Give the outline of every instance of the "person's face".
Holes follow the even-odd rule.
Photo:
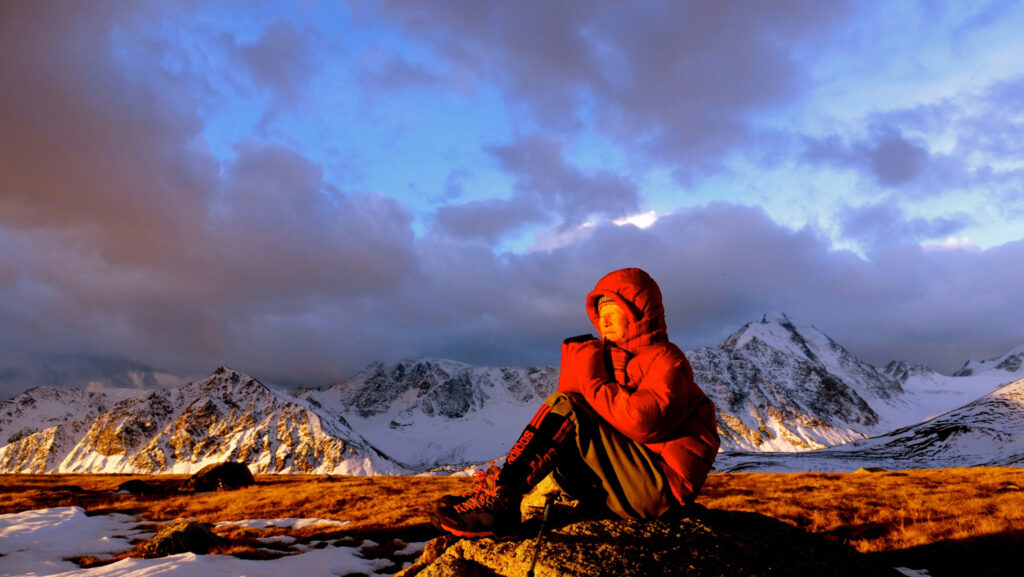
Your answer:
[[[599,309],[599,327],[603,338],[612,342],[616,342],[625,336],[626,328],[628,321],[625,313],[619,305],[615,303],[605,303]]]

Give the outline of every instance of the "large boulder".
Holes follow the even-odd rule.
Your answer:
[[[133,479],[119,484],[116,490],[118,492],[125,492],[135,494],[158,494],[163,491],[159,487],[155,486],[138,479]]]
[[[848,547],[808,533],[772,518],[753,513],[713,510],[697,507],[685,517],[669,520],[642,521],[614,520],[586,520],[553,527],[546,533],[535,571],[536,577],[611,575],[622,577],[639,577],[684,575],[692,577],[770,575],[802,576],[899,577],[899,573]],[[506,541],[488,539],[468,540],[440,537],[428,546],[420,560],[401,574],[405,577],[472,576],[495,576],[522,577],[527,574],[535,551],[537,525],[535,521],[524,527],[523,534],[532,537]]]
[[[250,470],[245,464],[232,462],[225,462],[206,466],[192,476],[182,485],[181,490],[187,492],[205,492],[231,489],[253,485],[255,480]]]
[[[158,531],[157,535],[138,546],[139,555],[145,558],[161,557],[188,552],[199,554],[207,554],[213,546],[224,543],[224,540],[212,532],[209,525],[192,521],[178,520]]]

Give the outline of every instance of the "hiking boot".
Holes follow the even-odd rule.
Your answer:
[[[497,477],[501,470],[500,468],[492,464],[486,471],[481,469],[474,471],[473,475],[474,481],[471,489],[467,492],[460,495],[446,495],[437,500],[433,504],[433,508],[435,512],[443,507],[451,507],[464,502],[489,485],[494,485]]]
[[[492,480],[480,488],[475,494],[461,502],[450,505],[439,504],[432,517],[436,525],[441,529],[456,536],[468,538],[479,538],[484,537],[507,538],[517,535],[521,524],[520,506],[522,495],[509,488],[495,485]]]
[[[522,494],[510,488],[498,485],[498,473],[502,470],[496,466],[491,466],[485,471],[480,471],[473,486],[473,493],[464,497],[456,497],[451,495],[434,502],[434,508],[430,516],[437,528],[460,537],[511,537],[517,534],[522,519],[519,513],[519,506],[522,501]]]

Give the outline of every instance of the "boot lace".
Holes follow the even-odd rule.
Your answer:
[[[470,498],[479,492],[486,489],[490,478],[496,479],[501,469],[493,464],[486,470],[481,469],[474,471],[473,476],[474,480],[470,490],[460,495],[462,497]]]
[[[499,487],[495,485],[490,487],[482,484],[478,491],[463,503],[457,504],[454,508],[457,513],[462,514],[475,510],[492,508],[499,503],[500,497],[498,494]]]

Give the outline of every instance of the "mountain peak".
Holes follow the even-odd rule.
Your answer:
[[[883,367],[881,372],[886,375],[896,379],[903,384],[912,377],[919,376],[931,376],[937,374],[935,370],[925,365],[918,363],[911,363],[901,360],[892,360]]]
[[[1000,370],[1009,373],[1015,373],[1021,370],[1024,365],[1024,343],[997,357],[980,361],[972,360],[967,361],[962,368],[955,372],[952,376],[970,376],[993,370]]]
[[[839,347],[829,337],[812,325],[794,319],[784,312],[770,312],[763,315],[760,320],[746,324],[722,343],[719,347],[729,350],[739,350],[756,340],[776,349],[793,353],[817,361],[817,356],[814,349],[821,348],[828,350]]]
[[[220,366],[211,374],[212,375],[196,384],[200,386],[214,387],[218,385],[239,386],[245,388],[257,387],[269,390],[263,383],[247,374],[237,371],[226,366]]]

